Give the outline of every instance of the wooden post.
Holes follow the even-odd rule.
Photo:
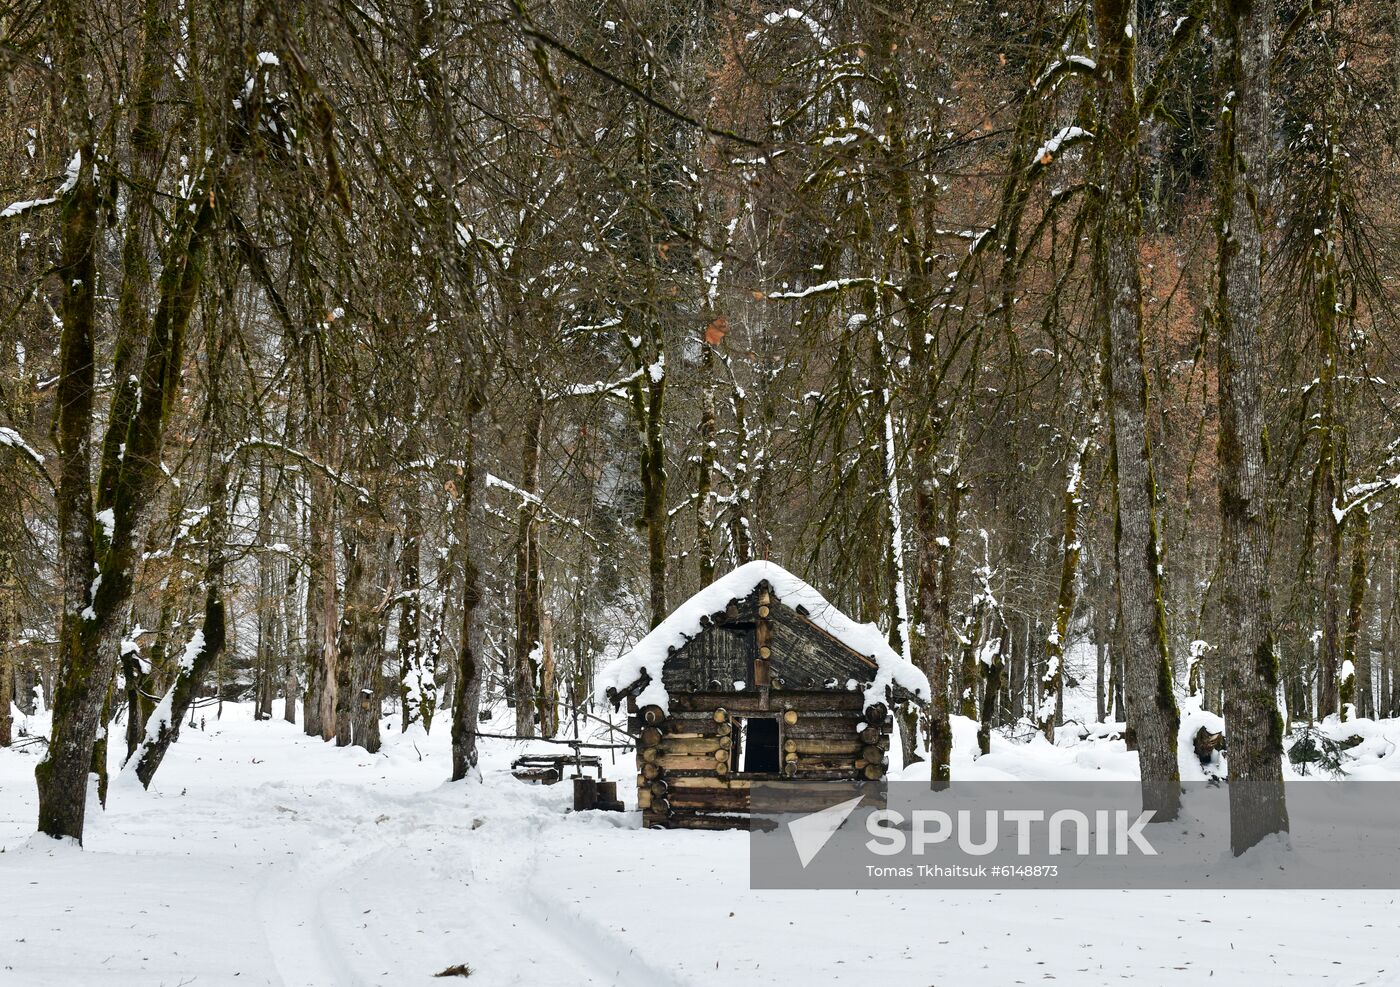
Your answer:
[[[586,811],[596,808],[599,798],[599,784],[596,778],[584,777],[578,777],[573,779],[573,805],[574,811]],[[612,783],[614,799],[616,794],[615,783]]]

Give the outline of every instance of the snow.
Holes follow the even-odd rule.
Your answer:
[[[102,528],[105,540],[110,544],[114,537],[115,531],[115,515],[112,507],[101,511],[96,514],[96,519]]]
[[[910,624],[907,596],[902,512],[900,508],[901,498],[898,477],[898,460],[896,442],[896,433],[890,388],[886,386],[882,389],[884,444],[884,466],[887,488],[886,507],[890,521],[889,549],[894,571],[894,630],[901,645],[901,657],[904,663],[912,665]],[[882,362],[887,361],[886,342],[882,331],[877,330],[877,340]],[[867,707],[872,702],[867,698]]]
[[[1052,62],[1035,81],[1032,86],[1033,91],[1039,90],[1066,65],[1075,66],[1087,73],[1092,74],[1098,69],[1094,59],[1081,55],[1070,55],[1064,59]]]
[[[1159,987],[1257,982],[1304,985],[1386,983],[1394,978],[1393,892],[1109,891],[756,891],[749,888],[749,837],[741,832],[642,831],[636,813],[571,813],[569,785],[528,786],[509,777],[508,762],[528,745],[486,741],[479,780],[448,785],[448,731],[387,728],[380,754],[326,744],[279,720],[255,723],[251,704],[198,710],[204,728],[184,729],[148,792],[114,790],[106,812],[91,804],[85,849],[33,836],[35,748],[0,749],[0,924],[5,936],[0,983],[39,987],[71,985],[431,985],[448,965],[467,964],[474,982],[499,987],[683,987],[826,984],[858,969],[858,980],[890,987],[1061,982]],[[1137,762],[1120,740],[1019,744],[994,736],[992,754],[974,760],[976,723],[954,720],[954,777],[979,780],[1131,779]],[[1397,779],[1400,769],[1382,752],[1400,741],[1400,720],[1345,724],[1367,740],[1355,773]],[[630,753],[603,764],[629,808],[636,804]],[[1161,826],[1164,838],[1200,839],[1184,824]],[[926,778],[926,763],[901,773]]]
[[[646,372],[645,368],[640,368],[612,382],[600,381],[568,385],[558,392],[549,396],[551,400],[566,397],[578,397],[605,394],[623,398],[627,396],[626,387],[637,380]]]
[[[55,192],[55,197],[61,197],[74,189],[77,185],[81,169],[81,150],[78,150],[65,169],[65,180]]]
[[[851,277],[832,280],[798,289],[768,293],[767,298],[776,300],[789,299],[803,299],[814,295],[830,293],[857,286],[871,286],[893,288],[898,287],[891,282],[865,277]]]
[[[81,169],[81,151],[77,151],[66,167],[64,180],[51,197],[40,199],[28,200],[15,202],[0,211],[0,219],[8,219],[34,209],[54,204],[64,195],[71,191],[76,187]]]
[[[17,431],[7,427],[0,427],[0,446],[7,446],[18,450],[27,456],[38,465],[43,465],[44,457],[25,441]]]
[[[89,587],[88,594],[88,604],[82,611],[80,616],[86,621],[97,621],[97,615],[95,609],[95,604],[102,581],[102,577],[99,572],[94,578]]]
[[[1179,766],[1183,782],[1225,776],[1224,762],[1219,752],[1213,752],[1210,765],[1203,765],[1194,754],[1194,737],[1203,728],[1210,734],[1227,733],[1223,718],[1200,707],[1199,697],[1188,697],[1182,704],[1177,738]]]
[[[599,672],[596,680],[599,697],[609,689],[624,690],[646,674],[651,681],[637,697],[637,703],[669,709],[669,697],[661,680],[661,671],[669,654],[700,633],[703,618],[724,610],[731,601],[746,597],[765,579],[780,602],[790,608],[804,607],[810,621],[855,651],[877,662],[876,674],[865,690],[866,705],[884,701],[886,688],[896,684],[927,700],[931,693],[927,679],[915,666],[893,650],[877,625],[857,623],[842,613],[811,586],[772,561],[760,560],[740,566],[691,597],[626,653],[618,657]]]
[[[790,8],[781,11],[770,12],[763,17],[764,24],[768,27],[774,27],[786,21],[801,23],[811,34],[816,42],[824,48],[830,47],[830,41],[825,32],[818,21],[803,11],[796,8]],[[757,36],[759,32],[753,31],[746,36],[746,40],[751,40]]]
[[[1069,126],[1063,128],[1036,150],[1032,156],[1032,162],[1041,162],[1048,156],[1053,158],[1065,144],[1081,138],[1092,138],[1092,133],[1077,126]]]
[[[6,219],[20,215],[33,209],[54,204],[57,200],[56,196],[47,198],[16,201],[0,211],[0,219]]]

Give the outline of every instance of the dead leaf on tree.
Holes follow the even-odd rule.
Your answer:
[[[726,316],[721,315],[712,321],[705,329],[704,337],[707,344],[713,346],[718,346],[722,344],[725,336],[729,331],[729,325]]]

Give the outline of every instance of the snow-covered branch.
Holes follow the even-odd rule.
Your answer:
[[[485,483],[488,488],[494,487],[505,491],[520,499],[522,504],[529,503],[539,508],[546,515],[553,520],[574,527],[590,541],[594,540],[579,520],[561,514],[548,507],[538,495],[523,489],[493,474],[487,473],[485,477]]]
[[[56,204],[61,197],[76,187],[81,166],[81,150],[69,162],[64,180],[51,197],[40,199],[17,201],[0,211],[0,219],[9,219],[37,209]]]
[[[799,289],[769,293],[766,297],[771,300],[801,299],[820,294],[834,293],[853,287],[880,287],[898,291],[900,285],[870,277],[854,277],[837,279]]]
[[[353,482],[307,454],[282,443],[264,439],[246,439],[239,442],[228,454],[230,460],[246,449],[263,449],[280,453],[319,472],[338,485],[347,487],[354,491],[359,498],[368,501],[371,496],[368,489]]]
[[[51,491],[56,488],[44,465],[45,461],[43,456],[23,439],[17,431],[6,427],[0,427],[0,446],[13,448],[24,458],[29,462]]]
[[[550,401],[571,397],[583,397],[603,394],[626,399],[626,387],[639,379],[645,373],[645,368],[639,368],[629,374],[612,382],[602,381],[570,385],[555,393],[545,396]]]

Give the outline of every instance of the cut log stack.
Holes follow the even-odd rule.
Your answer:
[[[755,634],[758,656],[754,662],[754,683],[758,688],[766,690],[771,684],[771,653],[772,631],[770,620],[771,595],[765,589],[759,596]]]

